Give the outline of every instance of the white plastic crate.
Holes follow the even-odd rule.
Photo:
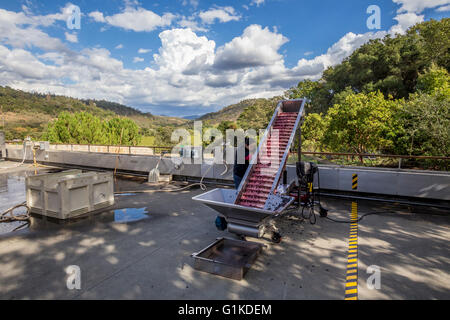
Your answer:
[[[67,219],[76,217],[94,211],[108,207],[114,204],[114,195],[113,174],[109,172],[102,173],[94,172],[88,172],[84,173],[80,170],[70,170],[57,173],[42,174],[26,177],[26,190],[27,204],[30,208],[31,212],[45,216],[61,219]]]

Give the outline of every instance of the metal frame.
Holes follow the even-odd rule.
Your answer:
[[[272,130],[273,124],[281,109],[283,101],[278,102],[278,103],[274,113],[270,122],[265,131],[263,138],[262,138],[254,155],[253,156],[249,166],[241,182],[237,191],[237,195],[236,200],[237,201],[241,195],[244,188],[248,181],[247,180],[248,176],[250,175],[253,170],[255,164],[257,164],[258,160],[259,153],[267,139],[271,130]]]
[[[278,186],[281,175],[284,170],[286,163],[286,161],[290,153],[290,147],[295,137],[298,126],[303,116],[305,103],[305,99],[297,99],[289,101],[302,101],[298,115],[287,146],[286,148],[276,176],[274,180],[270,194],[273,194],[277,187]],[[267,205],[267,200],[266,202],[266,207]]]

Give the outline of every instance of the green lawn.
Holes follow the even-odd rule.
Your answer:
[[[139,146],[154,146],[155,141],[155,137],[151,136],[143,136],[140,143],[139,142]]]

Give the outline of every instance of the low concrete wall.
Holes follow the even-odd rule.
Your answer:
[[[366,193],[443,200],[450,200],[450,172],[423,171],[400,169],[386,169],[359,167],[350,167],[322,165],[319,168],[321,188],[338,191],[352,191],[359,193]],[[119,170],[142,172],[148,172],[156,167],[159,160],[158,156],[129,155],[80,152],[52,151],[41,151],[37,150],[37,161],[49,163],[113,169],[117,166]],[[201,164],[185,164],[177,165],[169,158],[163,158],[159,165],[160,173],[197,178],[204,176],[209,179],[225,180],[231,182],[233,166]],[[22,160],[22,148],[13,148],[7,147],[9,159]],[[289,182],[296,177],[295,166],[287,166]],[[358,189],[352,190],[352,184],[353,173],[358,175]],[[32,160],[32,153],[30,148],[27,152],[27,160]],[[318,186],[318,178],[315,185]]]
[[[85,145],[55,144],[50,144],[50,151],[60,151],[83,152],[106,153],[112,153],[116,154],[118,153],[122,154],[143,155],[154,155],[154,149],[147,147],[117,147],[113,146],[93,145]]]
[[[359,193],[367,193],[394,196],[432,199],[443,200],[450,200],[450,173],[439,171],[429,171],[398,169],[334,166],[330,165],[321,165],[319,168],[320,188],[345,192],[349,191]],[[293,179],[296,174],[294,166],[288,166],[288,175],[289,179]],[[357,182],[357,190],[352,189],[353,174],[358,175]],[[318,180],[316,176],[315,182],[315,186],[318,187]]]

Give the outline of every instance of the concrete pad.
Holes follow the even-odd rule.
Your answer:
[[[214,225],[216,212],[190,199],[204,191],[197,189],[167,193],[155,192],[159,187],[146,184],[144,179],[135,178],[117,181],[116,190],[131,191],[125,195],[117,195],[115,207],[98,214],[68,225],[59,225],[40,219],[33,219],[31,227],[19,233],[10,233],[0,236],[0,299],[296,299],[344,299],[349,231],[349,225],[317,217],[317,224],[312,225],[297,214],[291,213],[279,218],[277,224],[284,238],[280,244],[271,243],[268,239],[247,239],[264,243],[266,248],[242,281],[231,280],[195,270],[191,253],[201,250],[220,236],[234,237],[226,232],[217,231]],[[376,211],[390,213],[367,216],[359,224],[358,288],[360,299],[450,299],[450,264],[448,240],[450,235],[450,217],[430,209],[386,205],[370,201],[358,201],[358,214]],[[322,197],[323,205],[330,210],[329,216],[335,219],[349,219],[352,201]],[[149,217],[136,222],[118,223],[114,210],[141,208]],[[77,264],[81,270],[81,290],[67,290],[65,267]],[[368,290],[366,268],[374,263],[381,268],[382,285],[380,290]],[[140,190],[154,190],[149,193],[136,193]]]

